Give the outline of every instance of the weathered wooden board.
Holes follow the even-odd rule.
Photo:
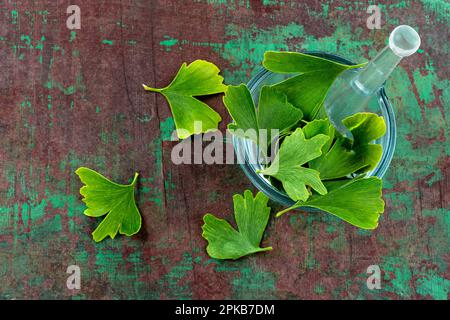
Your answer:
[[[364,1],[229,1],[225,0],[165,1],[99,1],[3,0],[0,9],[0,298],[172,298],[233,298],[264,299],[269,298],[448,299],[450,285],[449,254],[449,152],[447,119],[449,107],[449,5],[447,1],[382,1],[382,30],[369,30],[366,26],[368,4]],[[399,23],[416,26],[424,40],[419,53],[403,61],[387,84],[387,91],[396,110],[398,126],[398,143],[393,162],[385,178],[384,195],[388,206],[378,229],[372,232],[358,230],[327,214],[297,214],[271,220],[264,242],[275,247],[272,252],[253,256],[234,262],[212,260],[205,253],[205,242],[201,236],[202,217],[207,211],[222,217],[232,217],[232,195],[252,186],[237,165],[174,165],[169,158],[174,143],[168,140],[173,124],[168,106],[162,97],[144,92],[140,84],[166,85],[182,63],[202,58],[221,66],[227,83],[236,84],[247,81],[261,62],[264,51],[269,49],[320,50],[339,54],[356,61],[373,57],[383,46],[390,31]],[[78,192],[81,185],[73,170],[80,166],[88,166],[119,182],[126,182],[135,170],[141,173],[138,197],[145,225],[138,236],[94,243],[89,235],[100,221],[82,215],[84,208]],[[368,265],[379,265],[383,273],[382,290],[369,290],[366,285]],[[66,28],[66,9],[71,3],[81,7],[81,30],[71,31]],[[66,267],[75,264],[81,267],[81,290],[66,289]],[[209,101],[223,115],[222,131],[229,119],[218,96]]]

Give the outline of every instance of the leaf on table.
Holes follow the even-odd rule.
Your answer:
[[[204,223],[202,236],[208,241],[207,252],[210,257],[218,259],[236,259],[253,253],[272,250],[272,247],[261,248],[260,244],[262,237],[267,225],[270,214],[270,208],[266,206],[269,198],[259,191],[254,199],[251,191],[246,190],[243,195],[234,195],[233,198],[235,219],[237,226],[237,230],[232,227],[226,220],[217,218],[213,215],[208,213],[203,217]]]
[[[344,177],[352,173],[363,173],[374,169],[380,160],[382,155],[382,149],[381,145],[369,143],[374,140],[378,139],[384,135],[386,131],[386,125],[383,117],[373,113],[358,113],[344,119],[343,123],[353,135],[353,140],[347,138],[339,135],[333,145],[327,153],[310,163],[310,167],[320,172],[322,180],[330,180]]]
[[[191,135],[216,130],[221,119],[220,115],[206,104],[195,97],[215,94],[225,92],[227,86],[223,84],[223,77],[218,75],[220,71],[218,67],[211,63],[204,60],[196,60],[190,64],[183,63],[177,74],[171,83],[166,88],[153,88],[143,85],[145,90],[150,91],[158,92],[164,95],[168,102],[171,109],[178,136],[181,139],[185,139]]]
[[[107,214],[92,234],[95,241],[98,242],[109,236],[113,239],[118,232],[127,236],[131,236],[137,233],[141,227],[141,216],[135,202],[134,191],[138,176],[136,172],[131,184],[127,185],[123,185],[112,182],[100,174],[88,168],[80,167],[75,172],[79,177],[84,186],[80,189],[80,193],[83,197],[82,201],[86,204],[87,208],[84,212],[85,215],[92,217],[99,217]]]
[[[264,56],[263,66],[267,69],[273,72],[278,73],[299,74],[272,86],[287,95],[288,101],[296,107],[301,109],[306,120],[310,120],[314,119],[322,104],[329,89],[336,78],[345,70],[357,68],[364,66],[366,64],[351,65],[347,65],[335,62],[334,61],[308,54],[293,52],[285,52],[267,51]]]
[[[306,186],[309,186],[320,194],[327,194],[326,188],[321,181],[319,172],[313,169],[303,167],[304,164],[318,157],[322,154],[321,150],[330,138],[323,134],[316,135],[310,139],[306,139],[302,129],[298,127],[291,135],[286,137],[282,143],[280,148],[271,165],[267,168],[258,172],[265,175],[272,176],[281,181],[282,185],[289,197],[295,201],[306,201],[310,195],[310,193]]]
[[[303,115],[301,111],[288,102],[285,95],[269,86],[263,86],[260,92],[258,108],[255,107],[252,97],[246,85],[242,84],[238,86],[229,86],[223,98],[224,103],[234,121],[227,126],[231,133],[250,139],[257,143],[264,151],[276,136],[272,136],[272,130],[278,130],[280,135],[284,133],[301,120]],[[262,140],[260,138],[260,130],[267,130],[267,138]]]
[[[382,198],[382,180],[376,177],[359,178],[347,180],[324,182],[329,192],[324,195],[313,194],[308,201],[304,202],[299,201],[291,207],[280,212],[276,216],[278,217],[287,212],[294,209],[304,207],[310,207],[319,209],[328,212],[353,225],[365,229],[375,229],[378,225],[379,216],[384,212],[384,202]]]

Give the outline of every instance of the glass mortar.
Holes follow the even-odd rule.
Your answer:
[[[238,137],[233,135],[233,145],[239,162],[243,171],[255,187],[265,194],[273,201],[284,206],[291,206],[295,203],[285,192],[281,191],[272,185],[269,180],[257,171],[263,168],[263,165],[257,161],[258,157],[258,149],[252,141]],[[388,169],[394,153],[397,133],[395,117],[393,109],[386,94],[383,85],[370,103],[372,107],[370,111],[383,116],[386,123],[386,134],[382,137],[373,143],[381,144],[383,150],[381,159],[376,168],[366,174],[367,177],[374,176],[382,178]],[[247,83],[249,90],[257,107],[260,90],[265,85],[272,85],[293,76],[293,74],[290,75],[273,73],[263,68]],[[344,64],[353,65],[356,64],[342,57],[329,53],[313,51],[306,53],[332,60]],[[305,211],[316,212],[320,210],[307,207],[301,207],[300,209]],[[345,72],[355,72],[355,70],[349,70]]]

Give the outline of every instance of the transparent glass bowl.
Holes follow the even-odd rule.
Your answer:
[[[264,167],[258,160],[258,150],[255,144],[250,140],[237,137],[233,135],[233,143],[238,161],[246,175],[253,184],[273,201],[284,206],[292,206],[295,202],[284,192],[279,190],[271,184],[269,180],[262,175],[256,172]],[[385,93],[384,88],[381,88],[372,102],[372,107],[370,111],[378,114],[384,117],[387,129],[385,136],[374,142],[382,145],[383,151],[381,159],[376,168],[367,173],[367,176],[375,176],[382,178],[389,166],[392,159],[395,148],[396,140],[396,125],[394,111]],[[255,105],[257,105],[260,91],[263,86],[277,83],[287,78],[292,77],[292,75],[276,74],[262,68],[248,83],[248,87],[252,95]],[[307,53],[346,64],[355,64],[350,61],[335,55],[322,52],[307,52]],[[318,211],[314,209],[303,207],[302,210],[309,211]]]

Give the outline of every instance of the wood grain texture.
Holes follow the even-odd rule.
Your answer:
[[[366,29],[367,5],[364,1],[230,1],[226,0],[166,1],[134,0],[76,1],[81,9],[81,30],[71,31],[66,28],[66,9],[72,2],[43,0],[29,1],[10,0],[0,3],[0,234],[0,298],[45,298],[230,299],[311,299],[448,299],[450,286],[449,253],[449,156],[447,119],[449,103],[449,6],[447,1],[385,1],[382,10],[382,30]],[[248,189],[255,190],[237,165],[174,165],[169,158],[174,143],[168,139],[173,126],[169,108],[161,96],[143,91],[141,83],[160,87],[168,84],[182,63],[202,58],[216,63],[223,71],[227,84],[247,82],[260,64],[265,50],[320,50],[339,54],[355,61],[371,58],[382,48],[390,31],[399,23],[416,26],[424,40],[419,53],[403,61],[387,84],[387,93],[395,107],[398,125],[398,142],[393,162],[384,180],[384,191],[387,207],[378,229],[372,232],[361,231],[329,215],[303,213],[270,220],[264,243],[275,248],[272,252],[254,255],[234,262],[212,260],[207,255],[201,233],[202,216],[208,212],[228,219],[232,213],[232,195]],[[141,173],[137,197],[143,218],[143,227],[138,236],[94,243],[90,234],[100,221],[83,215],[84,206],[78,191],[81,185],[74,172],[80,166],[88,166],[123,184],[137,171]],[[377,264],[383,272],[382,290],[367,290],[367,266]],[[80,266],[82,275],[81,290],[66,289],[66,267],[73,264]],[[207,100],[223,117],[222,132],[229,120],[219,96]]]

